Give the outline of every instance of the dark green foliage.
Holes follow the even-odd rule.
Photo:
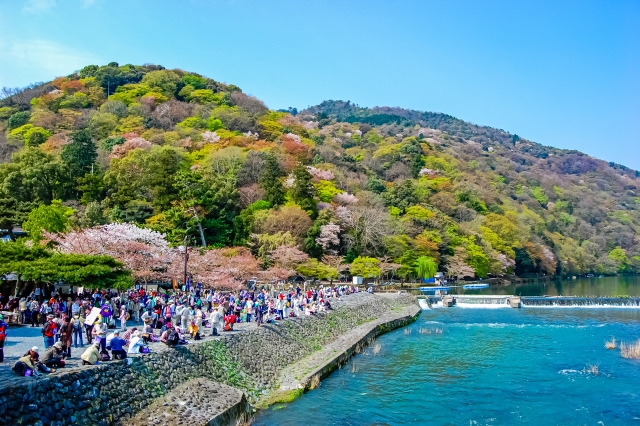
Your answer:
[[[21,126],[27,124],[30,118],[30,113],[26,111],[20,111],[22,112],[17,112],[11,115],[7,121],[7,127],[9,131],[13,129]]]
[[[315,200],[316,192],[315,188],[311,183],[312,178],[311,174],[307,171],[306,167],[299,165],[294,169],[293,173],[295,181],[291,192],[293,201],[295,201],[302,209],[306,211],[313,220],[317,215],[317,205]]]
[[[304,251],[311,257],[320,260],[323,254],[323,248],[315,241],[320,236],[321,230],[321,226],[328,224],[331,220],[330,213],[324,209],[319,214],[307,232],[303,244]]]
[[[107,151],[111,151],[113,147],[113,146],[122,144],[126,141],[124,137],[120,136],[115,136],[107,138],[105,140],[101,142],[101,148],[102,148]]]
[[[266,210],[272,207],[268,201],[262,200],[258,200],[250,205],[245,209],[241,211],[239,215],[234,218],[234,227],[235,235],[233,245],[245,245],[252,231],[252,227],[254,219],[254,213],[259,210]]]
[[[280,178],[284,176],[284,173],[280,167],[276,158],[272,155],[267,155],[265,159],[264,170],[260,177],[260,186],[265,192],[265,200],[269,202],[273,207],[277,207],[285,203],[285,191]]]
[[[71,179],[76,179],[91,171],[97,158],[97,150],[95,145],[88,130],[80,130],[73,133],[71,137],[72,142],[62,148],[61,158],[66,164],[71,174]]]
[[[130,288],[133,283],[131,273],[125,269],[123,264],[108,256],[102,256],[52,253],[40,245],[28,246],[22,241],[0,244],[0,269],[0,274],[18,273],[22,281],[52,284],[59,281],[92,288],[116,288],[123,289]],[[17,294],[21,290],[17,289]]]
[[[418,199],[415,195],[413,182],[410,180],[405,180],[401,185],[393,185],[389,191],[382,194],[384,200],[387,206],[394,206],[403,210],[418,203]]]

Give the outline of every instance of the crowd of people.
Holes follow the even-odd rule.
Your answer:
[[[23,324],[40,327],[43,337],[44,355],[40,356],[38,347],[34,346],[14,364],[13,369],[18,375],[26,376],[52,372],[65,366],[65,359],[72,357],[72,349],[83,348],[80,357],[82,364],[95,364],[113,359],[123,359],[132,354],[149,353],[149,342],[161,342],[168,346],[187,344],[193,340],[200,340],[204,334],[216,335],[233,330],[234,324],[255,322],[258,326],[291,317],[311,315],[331,309],[330,299],[360,291],[358,287],[342,285],[302,289],[299,285],[282,291],[244,290],[233,292],[197,289],[158,291],[148,292],[143,289],[120,292],[112,290],[96,290],[69,297],[54,292],[49,299],[43,300],[33,292],[27,297],[18,298],[10,297],[4,309],[14,306],[19,311]],[[7,333],[7,326],[0,314],[0,362],[3,362],[3,348]],[[135,323],[135,327],[127,328],[127,321]],[[0,293],[0,306],[4,301]]]

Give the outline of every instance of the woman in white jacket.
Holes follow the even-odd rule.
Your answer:
[[[140,331],[136,331],[132,334],[127,353],[130,354],[139,354],[140,352],[140,348],[144,345],[144,341],[143,340],[140,336]]]

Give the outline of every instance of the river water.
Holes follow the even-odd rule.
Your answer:
[[[508,285],[491,285],[489,288],[480,290],[465,290],[460,287],[451,287],[451,294],[473,294],[498,295],[544,296],[542,295],[557,296],[640,296],[640,276],[614,276],[612,277],[603,277],[583,278],[545,281],[547,280],[540,280],[536,282],[529,282],[518,284],[513,283]]]
[[[322,382],[320,386],[291,403],[277,405],[258,413],[255,424],[260,426],[315,425],[396,425],[422,424],[447,425],[617,425],[640,424],[640,361],[621,358],[619,350],[605,350],[604,342],[612,337],[631,343],[640,338],[640,309],[608,309],[554,308],[492,309],[456,308],[424,311],[414,324],[382,336],[376,341],[380,346],[378,355],[370,347]],[[591,367],[597,365],[597,375]]]

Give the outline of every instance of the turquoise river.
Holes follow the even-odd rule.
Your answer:
[[[398,425],[421,424],[446,425],[619,425],[640,424],[640,361],[621,358],[619,350],[607,350],[603,344],[612,337],[624,342],[634,342],[640,339],[640,310],[625,308],[454,308],[424,311],[413,325],[382,336],[370,347],[322,382],[318,388],[306,393],[292,403],[276,405],[257,413],[254,426],[318,425]]]

